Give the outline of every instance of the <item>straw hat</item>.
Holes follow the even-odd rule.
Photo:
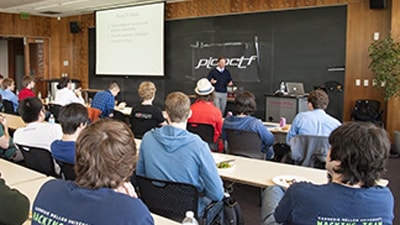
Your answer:
[[[197,83],[197,87],[196,85],[195,92],[199,95],[207,95],[211,94],[214,90],[214,88],[209,80],[205,78],[201,78]]]

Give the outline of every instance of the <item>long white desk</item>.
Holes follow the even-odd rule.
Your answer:
[[[274,185],[272,179],[277,176],[288,175],[293,175],[303,177],[315,184],[322,184],[327,183],[327,171],[325,170],[292,165],[261,160],[219,153],[212,153],[214,157],[226,160],[232,159],[234,165],[232,168],[222,169],[218,169],[220,177],[224,180],[240,183],[262,188],[269,186]]]
[[[1,177],[7,182],[5,183],[12,186],[17,184],[35,180],[47,177],[43,174],[24,167],[14,163],[7,161],[3,159],[0,159],[0,169]]]
[[[11,114],[3,113],[0,114],[2,115],[6,118],[7,122],[9,128],[15,130],[19,128],[25,127],[26,125],[22,118],[20,116]]]

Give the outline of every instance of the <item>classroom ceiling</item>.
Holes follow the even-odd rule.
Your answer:
[[[61,17],[86,14],[91,13],[97,10],[128,6],[139,4],[151,3],[156,2],[173,2],[186,1],[184,0],[0,0],[0,12],[11,13],[26,13],[30,15],[35,15],[55,17]]]

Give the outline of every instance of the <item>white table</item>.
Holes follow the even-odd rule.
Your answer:
[[[236,182],[262,188],[269,186],[274,185],[272,179],[277,176],[286,175],[293,175],[303,177],[315,184],[322,184],[327,183],[327,171],[325,170],[292,165],[255,159],[218,153],[212,153],[214,158],[225,159],[223,160],[233,159],[234,166],[232,168],[222,169],[218,169],[219,175],[224,180]]]
[[[15,130],[19,128],[26,127],[26,125],[22,118],[20,116],[11,114],[4,113],[0,114],[2,115],[6,118],[8,126],[10,129]]]
[[[0,169],[1,177],[7,182],[5,183],[12,186],[17,184],[31,181],[36,180],[42,178],[46,178],[46,175],[43,174],[24,167],[14,163],[7,161],[3,159],[0,159]]]
[[[126,116],[130,116],[132,111],[132,107],[125,107],[122,109],[117,106],[115,106],[114,110],[118,111],[122,113]]]

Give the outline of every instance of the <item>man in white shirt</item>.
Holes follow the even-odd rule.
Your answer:
[[[26,127],[17,129],[14,134],[14,143],[33,147],[37,147],[46,149],[50,151],[50,145],[54,140],[61,139],[63,134],[61,126],[58,124],[53,124],[45,122],[45,115],[42,103],[38,98],[34,97],[30,97],[25,99],[20,102],[18,110],[19,114],[27,125]]]

